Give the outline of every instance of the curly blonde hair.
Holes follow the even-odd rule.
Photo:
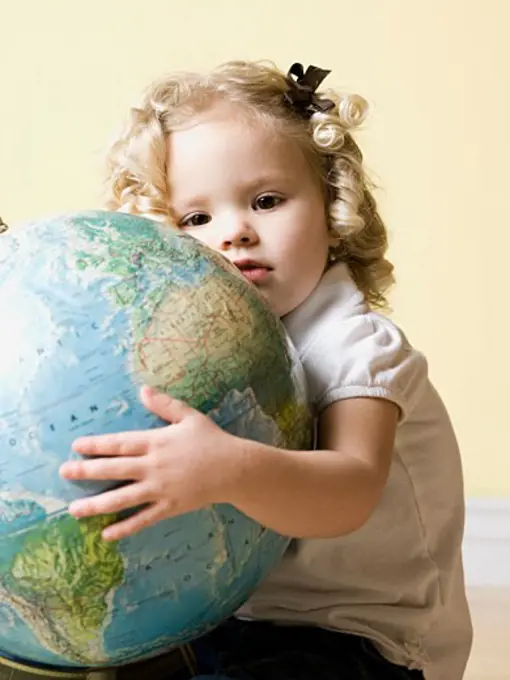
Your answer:
[[[172,225],[170,189],[167,178],[168,136],[175,130],[219,101],[224,100],[239,104],[247,112],[249,121],[259,120],[294,138],[301,146],[323,189],[328,217],[328,226],[335,239],[330,249],[330,262],[341,260],[348,265],[356,283],[371,306],[382,308],[388,306],[385,293],[393,282],[393,266],[385,257],[388,243],[386,230],[371,192],[373,188],[364,169],[362,155],[350,132],[364,121],[368,107],[365,100],[357,95],[340,95],[328,90],[324,94],[335,103],[334,108],[305,118],[286,103],[284,95],[290,88],[289,78],[271,64],[260,62],[231,61],[207,73],[178,73],[166,76],[152,84],[145,93],[139,105],[131,110],[127,127],[112,145],[108,154],[107,208],[144,216]]]

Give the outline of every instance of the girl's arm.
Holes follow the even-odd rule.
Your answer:
[[[392,457],[399,410],[395,404],[382,399],[356,398],[335,402],[324,411],[319,420],[319,451],[289,451],[271,447],[248,440],[243,441],[243,455],[236,458],[238,469],[231,491],[231,501],[236,507],[262,524],[280,533],[294,537],[333,537],[347,534],[361,527],[368,519],[381,497],[387,478]]]
[[[106,528],[102,534],[108,541],[124,538],[163,519],[193,511],[214,503],[230,503],[265,526],[290,537],[330,537],[346,534],[360,527],[368,518],[378,502],[386,481],[391,460],[399,411],[393,403],[380,399],[360,398],[338,401],[325,410],[319,422],[319,443],[322,448],[316,451],[289,451],[246,440],[228,433],[200,412],[164,394],[144,389],[141,400],[147,408],[172,425],[145,431],[132,431],[83,438],[74,442],[74,449],[86,458],[63,463],[60,474],[70,480],[118,480],[126,483],[95,496],[82,498],[70,504],[69,511],[76,517],[115,513],[131,508],[141,508],[134,514]]]

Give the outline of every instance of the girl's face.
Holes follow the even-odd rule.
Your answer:
[[[260,123],[247,124],[233,105],[219,105],[198,119],[193,126],[172,133],[169,139],[168,162],[168,178],[173,216],[180,228],[228,258],[260,291],[276,314],[283,316],[294,309],[307,298],[317,285],[326,267],[329,241],[323,196],[319,185],[297,143],[274,132]]]

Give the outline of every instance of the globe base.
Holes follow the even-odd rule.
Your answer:
[[[49,680],[139,680],[144,677],[153,680],[189,680],[196,677],[196,671],[193,652],[188,644],[178,648],[143,661],[132,663],[117,667],[98,669],[61,669],[48,666],[33,665],[8,657],[0,656],[0,680],[41,680],[45,678]]]

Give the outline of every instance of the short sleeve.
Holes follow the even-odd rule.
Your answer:
[[[406,419],[420,398],[428,379],[428,368],[426,358],[411,346],[402,332],[390,319],[371,311],[342,317],[321,326],[321,334],[313,337],[301,353],[301,360],[307,376],[309,395],[317,411],[321,411],[334,402],[344,399],[360,397],[383,398],[395,403],[401,411],[401,421]]]

